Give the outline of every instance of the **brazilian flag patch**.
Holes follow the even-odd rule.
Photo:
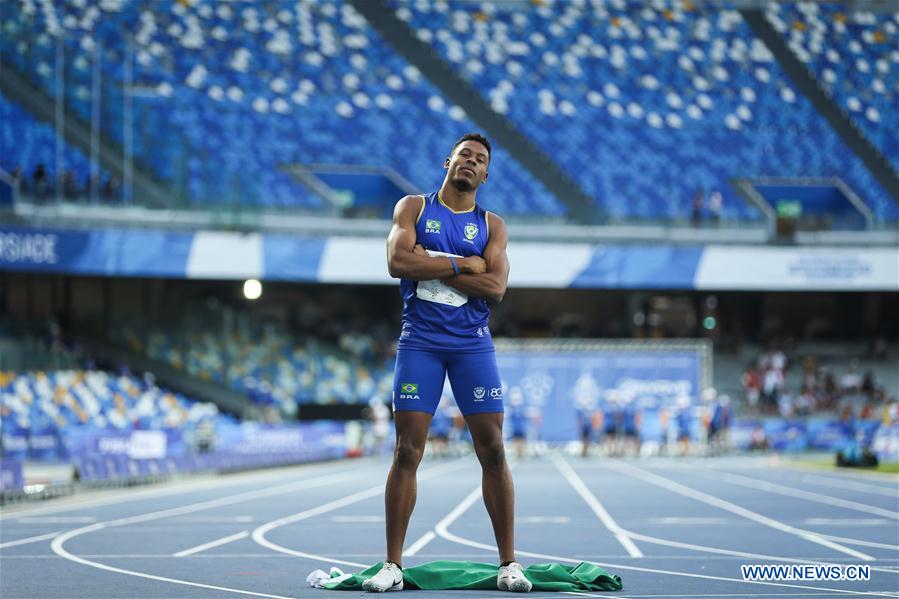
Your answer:
[[[401,389],[404,393],[413,394],[417,394],[419,388],[418,384],[412,383],[406,383],[401,385]]]

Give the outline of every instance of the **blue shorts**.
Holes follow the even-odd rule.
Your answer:
[[[393,393],[393,411],[416,411],[434,414],[439,403],[445,381],[448,376],[456,403],[463,415],[479,413],[504,413],[503,391],[496,361],[495,352],[463,353],[456,351],[433,351],[414,349],[400,349],[397,353]]]

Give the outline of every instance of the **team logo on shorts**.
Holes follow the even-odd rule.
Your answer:
[[[439,234],[440,230],[441,224],[439,220],[431,219],[426,219],[425,233],[430,233]]]
[[[475,387],[473,390],[474,399],[479,401],[484,399],[486,392],[485,387]]]
[[[477,236],[479,228],[476,224],[468,223],[464,228],[464,235],[468,241],[472,241]]]
[[[418,384],[412,383],[405,383],[400,386],[401,393],[399,397],[401,399],[420,399],[419,394],[418,396],[419,388]]]

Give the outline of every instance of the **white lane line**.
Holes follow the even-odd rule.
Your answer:
[[[570,523],[571,518],[567,516],[526,516],[522,517],[517,517],[515,520],[516,524],[522,523],[531,524],[565,524]]]
[[[433,531],[428,531],[417,540],[403,552],[403,556],[409,557],[414,556],[423,548],[437,537],[436,533]]]
[[[254,542],[271,550],[307,559],[333,564],[339,564],[362,568],[366,568],[371,565],[334,558],[321,555],[302,552],[279,545],[268,540],[265,535],[273,529],[319,515],[384,493],[384,485],[379,485],[368,489],[354,493],[341,498],[284,518],[271,521],[254,529],[251,536]]]
[[[851,480],[836,480],[829,477],[806,474],[801,479],[802,482],[808,482],[822,486],[833,487],[840,489],[850,489],[861,492],[871,494],[881,495],[893,498],[899,497],[899,485],[892,489],[879,485],[874,485],[862,482]]]
[[[899,485],[899,475],[887,473],[869,472],[858,470],[851,470],[847,469],[837,470],[822,470],[813,466],[807,467],[801,464],[781,462],[777,466],[783,469],[807,473],[811,473],[824,474],[830,477],[843,480],[848,479],[859,481],[865,480],[882,482],[894,485]]]
[[[184,523],[209,523],[213,524],[220,523],[249,523],[254,521],[254,516],[245,516],[198,516],[186,517],[174,519],[175,522]]]
[[[849,526],[853,527],[860,526],[881,526],[890,524],[888,520],[880,518],[807,518],[803,521],[807,524],[816,525],[841,526]]]
[[[645,599],[651,598],[662,599],[669,597],[675,598],[682,597],[780,597],[785,597],[784,593],[714,593],[710,594],[704,593],[691,593],[688,595],[680,595],[668,593],[656,593],[645,595],[635,595],[632,593],[626,598],[622,598],[615,594],[615,599]],[[830,593],[790,593],[789,597],[831,597]],[[597,597],[609,597],[606,595],[594,595]]]
[[[553,456],[553,462],[566,479],[608,530],[615,536],[631,557],[643,557],[643,554],[621,527],[617,523],[569,464],[557,456]]]
[[[64,512],[96,507],[126,503],[147,499],[209,490],[240,485],[251,485],[257,487],[269,486],[269,482],[293,477],[294,471],[299,470],[311,475],[326,468],[327,464],[301,464],[274,475],[270,472],[253,472],[230,475],[226,478],[221,477],[166,484],[159,487],[140,490],[134,489],[104,492],[104,496],[78,501],[70,501],[60,499],[58,504],[22,510],[13,509],[0,512],[0,521],[39,514]],[[372,463],[371,457],[354,460],[355,464]]]
[[[736,557],[793,563],[830,564],[834,558],[799,558],[771,555],[767,555],[692,544],[655,537],[623,529],[625,533],[633,539],[659,545],[681,548],[700,552]],[[881,567],[871,566],[872,571],[886,571]],[[854,558],[836,558],[840,559],[856,559]],[[651,558],[656,559],[657,555]],[[707,556],[702,559],[709,559]]]
[[[608,465],[627,474],[676,493],[725,510],[774,529],[794,535],[809,541],[866,561],[875,560],[873,556],[860,552],[835,542],[817,533],[797,528],[730,502],[686,486],[648,471],[626,464],[609,461]]]
[[[231,593],[279,599],[292,599],[288,597],[207,584],[181,579],[162,577],[142,572],[115,567],[86,559],[68,552],[65,548],[65,543],[74,538],[110,527],[123,525],[190,513],[265,497],[273,496],[350,480],[358,480],[357,469],[353,468],[340,472],[301,480],[269,488],[246,492],[178,507],[94,524],[69,531],[55,537],[51,544],[52,552],[70,561],[101,570],[147,579],[200,588],[204,588]]]
[[[289,597],[219,586],[179,579],[164,577],[136,571],[119,568],[81,558],[66,551],[63,544],[72,537],[64,535],[55,539],[52,545],[54,552],[70,561],[102,570],[152,580],[194,587],[203,588],[231,593],[278,599],[293,599]],[[78,530],[82,534],[103,529],[103,524],[99,523]]]
[[[899,545],[889,544],[839,536],[835,535],[821,533],[817,533],[821,537],[846,544],[853,545],[899,551]]]
[[[732,520],[726,518],[712,517],[662,517],[658,518],[651,518],[647,519],[647,523],[672,525],[673,524],[698,525],[724,525],[732,522]]]
[[[804,499],[810,501],[839,507],[847,509],[876,515],[895,520],[899,520],[899,512],[818,493],[799,489],[730,473],[716,471],[709,474],[717,480],[723,480],[736,485],[767,491],[772,493]],[[702,469],[696,469],[701,473]]]
[[[449,526],[482,497],[482,487],[478,486],[464,498],[442,519],[436,524],[434,529],[439,536],[448,540],[455,542],[461,542],[457,539],[465,540],[449,532]],[[495,546],[481,544],[473,545],[469,545],[490,550],[498,550]],[[463,545],[467,543],[462,542]]]
[[[803,589],[816,591],[821,594],[828,592],[855,595],[889,597],[894,596],[885,591],[858,591],[763,581],[748,581],[740,579],[651,568],[604,562],[591,562],[603,568],[625,570],[682,577],[771,586]],[[449,532],[448,527],[456,519],[481,496],[479,486],[457,506],[435,529],[439,536],[455,543],[489,551],[496,551],[497,547],[464,538]],[[569,563],[578,564],[584,560],[576,558],[516,550],[516,555]]]
[[[622,532],[631,538],[654,544],[685,549],[724,556],[758,559],[774,561],[801,563],[830,563],[826,561],[820,562],[808,559],[769,555],[738,551],[680,542],[642,534],[621,528]],[[457,519],[473,504],[481,497],[481,491],[479,487],[467,496],[443,519],[435,526],[435,530],[440,537],[465,545],[473,546],[490,550],[496,549],[488,545],[466,543],[464,539],[455,535],[449,531],[449,526]],[[872,570],[876,571],[881,568],[872,566]],[[574,560],[578,562],[583,560]]]
[[[761,489],[779,494],[806,499],[812,501],[840,507],[848,509],[886,516],[893,519],[899,519],[899,513],[868,505],[794,488],[722,472],[716,471],[714,475],[715,479],[722,479],[737,485],[755,489]],[[882,543],[822,533],[814,533],[826,539],[852,545],[899,551],[899,545]],[[885,522],[883,519],[878,522]]]
[[[172,557],[183,557],[192,555],[216,547],[220,546],[245,538],[250,535],[248,531],[241,531],[241,532],[218,539],[172,554]]]
[[[281,553],[259,552],[255,553],[197,554],[189,557],[193,559],[236,559],[257,558],[290,559],[294,556]],[[768,558],[754,554],[746,554],[745,557],[771,559],[801,563],[833,565],[844,562],[854,561],[854,558],[804,557],[787,559],[774,556]],[[178,559],[169,554],[130,554],[114,553],[112,554],[81,554],[80,557],[95,559]],[[496,558],[495,552],[485,553],[447,553],[442,551],[432,556],[444,559],[454,558],[463,559],[479,559]],[[0,555],[0,561],[23,559],[62,559],[59,555],[52,554]],[[654,561],[697,561],[696,555],[653,555],[648,558]],[[580,554],[572,558],[584,561],[623,558],[620,554]],[[345,557],[368,558],[383,558],[383,552],[376,553],[342,553]],[[733,561],[733,556],[721,555],[708,555],[701,557],[702,561],[722,560]],[[891,565],[871,569],[888,573],[899,573],[899,566]],[[896,559],[878,558],[878,562],[896,562]],[[433,554],[419,554],[419,556],[426,555],[430,556]]]
[[[12,519],[16,523],[45,524],[75,524],[82,523],[82,524],[95,522],[98,518],[87,516],[73,516],[71,517],[20,517]]]
[[[62,531],[53,532],[21,539],[0,543],[0,549],[22,545],[41,541],[51,539],[60,534]]]
[[[381,484],[370,488],[295,514],[268,522],[254,529],[251,535],[252,539],[258,544],[274,551],[307,559],[328,563],[348,565],[353,567],[366,568],[371,564],[364,564],[311,553],[302,552],[279,545],[266,538],[267,534],[277,528],[329,512],[366,499],[382,495],[385,490],[385,485]],[[450,463],[434,467],[418,475],[418,481],[424,481],[457,469],[467,465],[467,460],[462,457]]]

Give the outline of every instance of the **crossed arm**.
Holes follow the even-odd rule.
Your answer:
[[[391,277],[412,280],[426,280],[439,279],[444,283],[470,296],[482,298],[497,302],[502,301],[507,286],[509,266],[506,250],[508,237],[505,223],[497,215],[489,214],[490,237],[482,257],[472,256],[455,259],[461,274],[456,275],[449,258],[428,256],[421,245],[416,245],[415,223],[424,199],[420,196],[406,196],[398,202],[394,211],[393,225],[387,241],[388,270]]]

